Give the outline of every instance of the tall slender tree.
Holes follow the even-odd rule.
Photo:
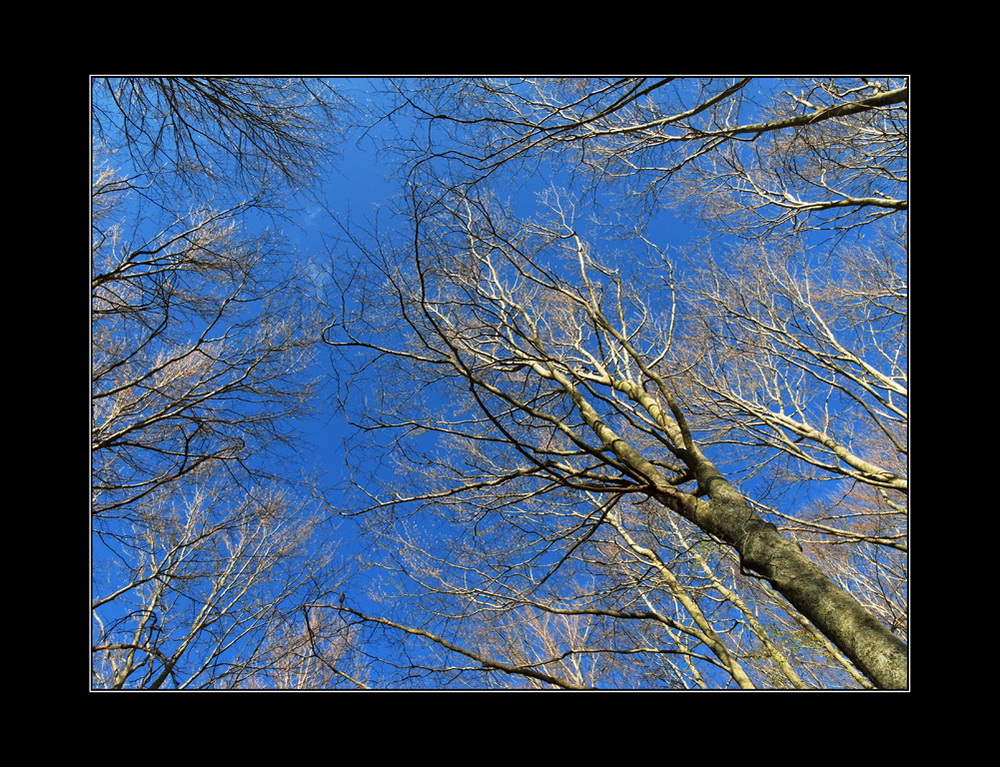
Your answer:
[[[337,282],[345,296],[324,333],[367,396],[356,410],[362,433],[385,441],[399,461],[395,478],[364,484],[389,569],[410,584],[405,617],[389,618],[331,604],[329,609],[425,640],[450,683],[490,685],[503,679],[558,686],[781,687],[906,687],[906,335],[905,330],[906,82],[888,77],[786,82],[728,79],[628,79],[396,82],[393,117],[405,110],[422,126],[401,150],[408,227],[402,237],[349,235],[359,257]],[[710,248],[674,255],[646,224],[667,204],[702,217],[717,236]],[[577,192],[549,192],[532,213],[513,195],[545,171]]]

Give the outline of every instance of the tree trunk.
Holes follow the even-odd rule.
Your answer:
[[[848,593],[827,576],[803,554],[799,546],[782,535],[775,526],[752,511],[742,496],[698,450],[691,453],[690,465],[709,501],[658,484],[653,494],[656,499],[703,529],[732,545],[739,554],[743,571],[753,570],[758,573],[839,648],[877,686],[884,689],[905,689],[907,685],[908,655],[907,646]]]

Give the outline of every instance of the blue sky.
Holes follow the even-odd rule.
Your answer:
[[[378,128],[358,143],[346,142],[318,191],[319,203],[303,197],[301,212],[281,227],[295,251],[296,265],[313,281],[319,293],[326,287],[323,278],[324,265],[329,258],[351,258],[350,248],[340,239],[332,215],[344,224],[364,228],[377,216],[387,231],[393,232],[391,199],[398,189],[398,180],[391,178],[392,170],[378,153],[379,143],[389,132],[384,133]],[[357,466],[353,456],[345,455],[344,442],[352,433],[342,413],[327,404],[335,393],[324,387],[319,394],[319,416],[314,420],[298,424],[312,447],[308,453],[315,459],[315,466],[325,473],[329,500],[336,506],[356,503],[359,496],[341,497],[339,491],[356,471],[363,481],[368,466]],[[653,242],[679,254],[692,247],[705,231],[664,209],[645,233]],[[534,208],[534,195],[553,185],[558,186],[564,179],[538,174],[516,189],[516,210],[528,213]],[[343,557],[360,552],[355,536],[357,520],[348,518],[339,522]],[[381,608],[368,601],[358,583],[348,589],[348,604],[363,605],[377,614]],[[322,380],[329,380],[329,357],[322,347],[312,372]],[[340,86],[363,87],[361,80],[343,80]],[[724,242],[713,247],[724,248]]]

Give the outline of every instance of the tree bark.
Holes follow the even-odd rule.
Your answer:
[[[689,463],[702,489],[708,493],[709,501],[657,484],[651,495],[664,505],[731,545],[739,554],[743,571],[754,570],[828,637],[855,665],[879,687],[885,689],[906,689],[908,681],[908,653],[906,644],[874,617],[855,599],[826,575],[802,553],[799,546],[782,535],[774,525],[753,512],[740,493],[723,477],[709,460],[695,450]]]

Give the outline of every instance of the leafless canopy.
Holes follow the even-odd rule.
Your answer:
[[[396,165],[399,196],[365,227],[339,220],[332,232],[326,300],[317,306],[315,282],[305,291],[280,231],[262,226],[258,210],[295,217],[285,202],[318,172],[336,134],[339,101],[326,83],[310,78],[155,77],[95,79],[92,304],[93,358],[94,684],[110,688],[435,688],[898,689],[907,687],[908,576],[907,79],[875,76],[841,78],[661,77],[378,80],[355,118]],[[311,411],[317,341],[330,356],[320,360],[352,429],[345,446],[353,486],[333,500],[303,474],[293,423]],[[327,515],[334,507],[353,532],[363,578],[345,584]],[[685,239],[668,225],[675,214],[694,222],[703,239]]]
[[[177,689],[338,683],[342,677],[328,673],[346,645],[343,622],[316,623],[308,633],[302,605],[330,595],[339,582],[333,567],[335,552],[325,545],[331,530],[317,509],[298,450],[293,421],[309,412],[315,384],[308,375],[318,331],[315,313],[295,273],[283,236],[253,220],[260,197],[215,208],[204,177],[181,194],[175,181],[218,160],[237,159],[240,173],[264,173],[264,163],[294,174],[305,168],[298,159],[317,159],[299,131],[304,123],[276,86],[195,78],[131,78],[95,82],[95,143],[92,209],[91,316],[93,685],[103,689]],[[105,96],[119,107],[121,120],[110,126]],[[213,191],[227,190],[240,179],[230,175]]]
[[[338,114],[345,103],[324,81],[314,78],[182,77],[103,77],[94,79],[93,126],[95,144],[110,143],[127,154],[134,168],[145,170],[172,168],[186,184],[204,188],[232,185],[258,193],[269,184],[301,185],[310,182],[334,149]]]
[[[365,515],[394,578],[407,582],[406,614],[394,618],[331,605],[362,623],[418,638],[438,660],[419,663],[457,684],[557,686],[759,687],[906,686],[906,341],[905,237],[894,214],[905,215],[906,83],[882,77],[798,83],[728,79],[397,82],[397,108],[422,121],[410,145],[400,146],[407,192],[395,232],[348,233],[358,260],[337,276],[341,301],[323,336],[338,351],[346,405],[371,443],[392,452],[396,472],[364,477]],[[643,222],[667,202],[698,213],[719,232],[739,235],[708,250],[681,251],[654,239]],[[548,190],[528,214],[515,190],[545,172],[579,191]]]

